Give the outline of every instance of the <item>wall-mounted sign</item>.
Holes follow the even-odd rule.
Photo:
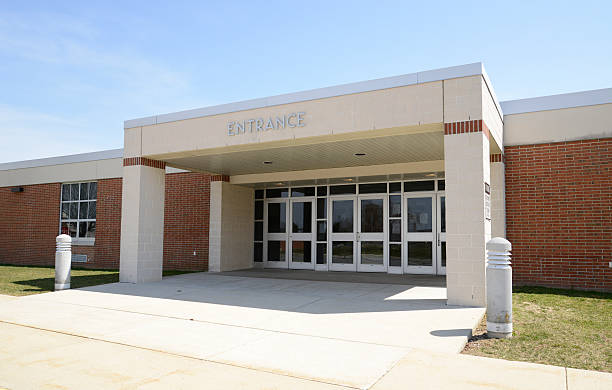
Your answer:
[[[304,127],[305,123],[304,118],[306,112],[295,112],[283,115],[265,118],[253,118],[240,121],[229,121],[227,124],[227,134],[230,136],[238,135],[246,133],[261,132],[273,130],[278,130],[287,128]]]
[[[485,207],[485,218],[490,221],[491,219],[491,195],[490,184],[485,182],[484,185],[485,195],[484,193]]]

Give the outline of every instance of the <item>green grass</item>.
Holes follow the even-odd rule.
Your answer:
[[[511,360],[524,361],[576,368],[612,372],[612,294],[531,287],[516,287],[513,293],[513,325],[514,331],[512,339],[487,339],[482,335],[486,330],[486,325],[482,324],[472,340],[466,347],[463,353]]]
[[[0,265],[0,294],[18,296],[28,295],[53,291],[54,289],[54,267]],[[101,270],[73,268],[71,271],[71,288],[78,288],[103,284],[119,282],[119,272],[116,270]],[[163,275],[168,276],[191,272],[189,271],[164,271]]]

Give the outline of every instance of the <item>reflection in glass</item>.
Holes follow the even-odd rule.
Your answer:
[[[70,200],[79,200],[79,184],[77,183],[73,184],[71,184],[70,196]]]
[[[311,241],[292,241],[292,262],[300,262],[311,263],[311,254],[312,246]]]
[[[353,241],[332,241],[332,263],[337,264],[353,264]]]
[[[383,248],[383,241],[361,241],[361,264],[384,265]]]
[[[292,233],[312,233],[312,202],[292,202]]]
[[[314,196],[315,194],[315,188],[313,187],[301,187],[299,188],[292,188],[291,191],[291,196],[294,197]]]
[[[317,224],[317,241],[326,241],[327,239],[327,232],[326,227],[327,222],[325,221],[318,221]]]
[[[93,200],[97,199],[97,182],[90,182],[89,185],[89,199]]]
[[[87,200],[89,197],[89,183],[81,183],[80,186],[80,199],[83,200]]]
[[[96,202],[94,201],[90,202],[89,201],[88,212],[88,219],[96,219]]]
[[[424,198],[407,198],[407,232],[432,232],[432,197],[426,197]]]
[[[383,221],[384,217],[383,212],[383,199],[361,199],[361,233],[378,233],[383,232]]]
[[[391,195],[393,196],[389,196],[389,217],[393,218],[394,217],[401,217],[401,196],[397,195]]]
[[[432,242],[429,241],[425,242],[408,242],[408,265],[413,266],[432,266]]]
[[[70,190],[71,186],[68,184],[63,184],[62,187],[62,201],[66,201],[70,200]]]
[[[401,220],[399,219],[392,219],[394,220],[389,220],[389,241],[394,242],[401,242]]]
[[[281,262],[286,260],[286,241],[268,241],[268,251],[267,255],[268,261],[281,261]]]
[[[327,262],[327,243],[317,243],[317,245],[316,264],[326,264]]]
[[[78,202],[72,202],[74,203],[69,203],[70,207],[69,218],[72,219],[78,219]]]
[[[268,203],[268,233],[286,233],[286,205],[283,201],[283,203]]]
[[[401,244],[390,244],[389,247],[389,266],[392,266],[397,267],[401,266]]]
[[[88,203],[90,202],[80,202],[79,207],[80,218],[83,219],[87,219],[88,213]]]
[[[332,204],[332,233],[352,233],[354,225],[353,220],[353,200],[334,200]]]
[[[272,189],[266,189],[266,198],[285,198],[289,196],[289,192],[287,188],[274,188]]]
[[[66,234],[72,237],[77,237],[77,223],[75,222],[62,222],[61,227],[61,234]]]
[[[70,204],[68,203],[62,203],[62,219],[69,219],[69,212]]]

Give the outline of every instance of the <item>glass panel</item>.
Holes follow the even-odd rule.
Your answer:
[[[286,203],[268,203],[268,233],[286,233]]]
[[[383,199],[361,199],[361,233],[383,233],[383,221],[384,217],[383,204]]]
[[[397,195],[393,196],[389,196],[389,216],[390,218],[395,217],[401,217],[401,196]]]
[[[78,237],[82,237],[93,238],[95,237],[96,223],[97,222],[80,222],[79,225]]]
[[[79,210],[80,219],[87,219],[88,217],[88,203],[90,202],[81,202],[80,201],[79,206],[80,212]]]
[[[356,185],[352,184],[353,185],[340,185],[330,186],[330,195],[354,194],[356,193]]]
[[[70,200],[79,200],[79,184],[77,183],[75,184],[71,184],[70,187],[71,187],[70,194]]]
[[[445,190],[445,180],[438,180],[438,191],[442,191]]]
[[[69,203],[70,207],[69,218],[72,219],[78,219],[78,207],[79,203],[77,202],[71,202],[73,203]]]
[[[441,197],[440,200],[440,205],[441,213],[440,217],[441,223],[441,232],[446,232],[446,228],[445,211],[445,197]]]
[[[298,188],[292,188],[291,191],[291,196],[294,197],[314,196],[315,194],[315,188],[313,187],[300,187]]]
[[[292,233],[312,233],[312,202],[292,202]]]
[[[400,182],[396,182],[394,183],[389,183],[389,192],[392,193],[401,193],[401,184]]]
[[[361,264],[383,265],[384,261],[383,252],[383,241],[361,241]]]
[[[327,200],[326,198],[318,198],[317,201],[317,219],[323,219],[327,218],[326,212]]]
[[[63,222],[61,225],[61,234],[66,234],[71,236],[72,237],[76,237],[77,235],[77,223],[75,222]]]
[[[353,241],[332,241],[332,263],[337,264],[353,264]]]
[[[256,201],[255,204],[255,210],[254,214],[255,220],[263,220],[264,212],[264,202],[262,201]]]
[[[263,243],[254,243],[254,261],[257,262],[262,262],[263,260]]]
[[[311,262],[311,255],[312,245],[311,241],[292,241],[292,262],[296,262],[309,263]]]
[[[394,242],[401,242],[401,220],[399,219],[391,219],[393,220],[389,220],[389,241]]]
[[[407,209],[408,223],[407,232],[432,232],[432,197],[427,197],[425,198],[407,198]]]
[[[96,219],[96,202],[94,201],[90,202],[89,201],[88,214],[88,219]]]
[[[441,265],[442,267],[446,267],[446,242],[442,241],[444,242],[441,242]]]
[[[327,194],[327,187],[325,186],[320,186],[318,187],[317,188],[317,196],[326,196]]]
[[[69,219],[69,212],[70,204],[68,203],[62,203],[62,212],[61,218],[64,219]]]
[[[327,239],[327,229],[326,231],[327,225],[326,227],[327,222],[325,221],[318,221],[317,224],[317,241],[326,241]]]
[[[262,189],[258,190],[255,190],[255,199],[263,199],[264,197],[264,190]]]
[[[389,266],[400,267],[401,265],[401,244],[390,244],[389,247]]]
[[[70,190],[71,186],[68,184],[63,184],[62,187],[62,201],[66,201],[70,200]]]
[[[353,220],[354,216],[353,209],[353,200],[333,200],[332,203],[332,233],[352,233],[354,230],[354,225]]]
[[[408,265],[413,266],[432,266],[432,242],[426,241],[428,242],[408,242]]]
[[[80,199],[83,200],[87,200],[89,197],[89,183],[81,183],[80,186]]]
[[[268,254],[267,252],[268,261],[285,261],[286,257],[285,258],[286,246],[286,241],[268,241]]]
[[[287,188],[277,188],[273,189],[267,189],[266,192],[266,198],[283,198],[288,197],[289,193]]]
[[[317,246],[316,264],[326,264],[327,262],[327,243],[318,243]]]
[[[404,191],[406,192],[423,191],[433,191],[435,183],[432,179],[431,181],[425,181],[405,182],[404,185]]]
[[[387,193],[387,183],[369,183],[367,184],[359,184],[359,193],[361,194],[382,193]]]
[[[255,222],[254,227],[254,241],[263,241],[263,222],[261,221],[257,221],[259,222]]]
[[[89,199],[97,199],[97,182],[92,182],[90,183],[89,184]]]

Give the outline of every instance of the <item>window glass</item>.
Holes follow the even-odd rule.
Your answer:
[[[326,196],[327,194],[327,187],[325,186],[320,186],[318,187],[317,188],[317,196]]]
[[[400,182],[396,182],[394,183],[389,183],[389,192],[392,193],[401,193],[401,184]]]
[[[359,192],[360,194],[381,193],[387,193],[387,183],[369,183],[367,184],[359,184]]]
[[[80,183],[62,184],[62,191],[60,213],[60,234],[68,234],[76,238],[95,238],[96,222],[96,214],[97,182],[84,182]]]
[[[268,233],[286,233],[286,203],[268,203]]]
[[[294,197],[314,196],[315,194],[315,188],[313,187],[300,187],[298,188],[292,188],[291,191],[291,196]]]
[[[389,217],[392,218],[397,217],[401,217],[401,196],[399,195],[393,195],[389,196]]]
[[[287,188],[276,188],[272,189],[267,189],[266,192],[266,198],[283,198],[288,197],[289,193]]]
[[[264,202],[262,201],[256,201],[255,204],[255,220],[262,220],[264,212],[263,213],[264,206]]]
[[[442,191],[445,190],[445,180],[438,180],[438,191]]]
[[[326,198],[318,198],[317,201],[317,219],[323,219],[327,218],[326,212],[327,200]]]
[[[399,219],[392,219],[390,220],[389,221],[389,241],[394,242],[401,242],[401,220]]]
[[[254,229],[254,241],[263,241],[263,222],[261,221],[257,221],[259,222],[255,222]]]
[[[350,185],[338,185],[330,186],[330,195],[354,194],[356,193],[356,186],[357,185],[354,184]]]
[[[389,247],[389,266],[396,267],[402,266],[401,265],[401,244],[390,244]]]
[[[255,199],[263,199],[264,197],[264,190],[260,189],[261,190],[255,190]]]
[[[327,243],[317,243],[317,245],[316,264],[326,264],[327,262]]]
[[[254,261],[257,262],[262,262],[263,260],[263,243],[259,242],[261,243],[255,243],[254,246]]]
[[[423,181],[405,182],[404,185],[404,190],[405,192],[428,191],[433,191],[435,186],[435,182],[433,180],[429,181]]]
[[[425,197],[421,198],[407,198],[407,232],[432,232],[432,197]]]
[[[354,230],[353,200],[336,200],[332,201],[333,208],[332,217],[332,231],[335,233],[352,233]]]
[[[318,221],[317,224],[317,241],[326,241],[327,239],[327,222],[325,221]]]
[[[309,201],[305,202],[299,202],[295,201],[297,202],[292,202],[292,233],[312,233],[312,202]]]

